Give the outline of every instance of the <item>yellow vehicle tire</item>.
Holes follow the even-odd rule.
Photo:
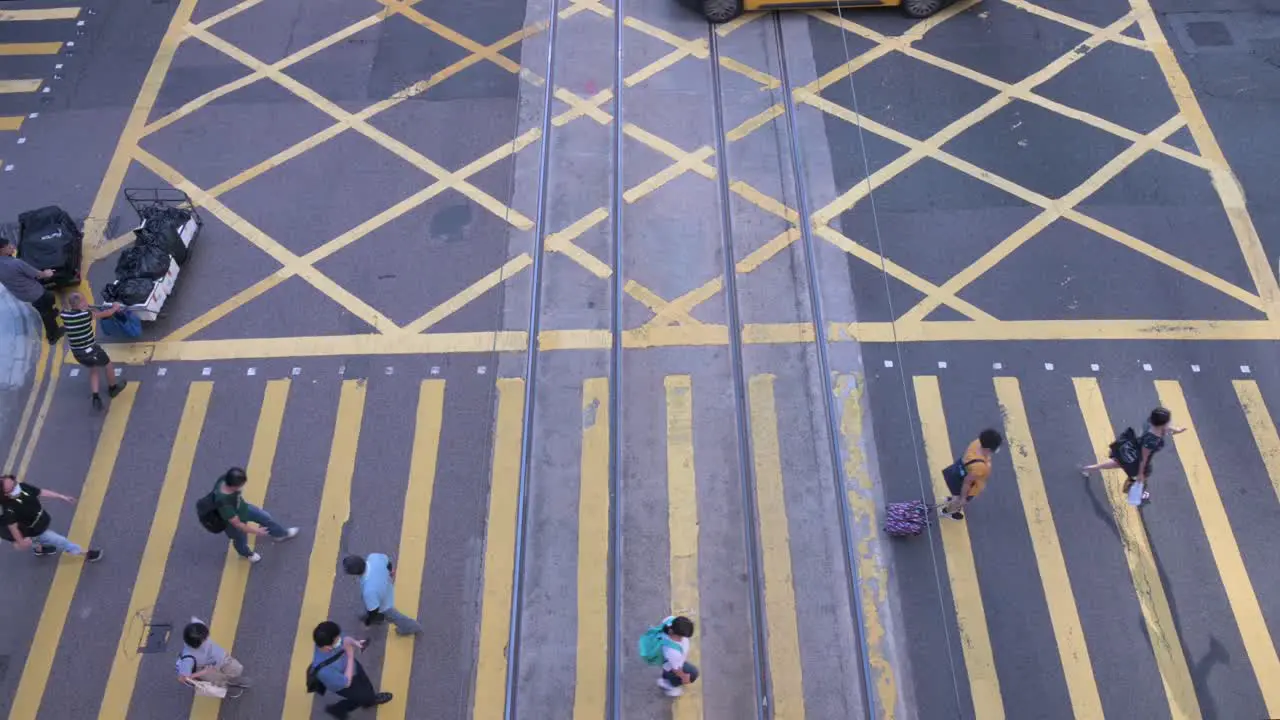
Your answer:
[[[743,0],[702,0],[702,8],[704,16],[712,23],[722,23],[730,21],[742,14],[743,10]]]
[[[939,11],[943,5],[943,0],[903,0],[901,7],[902,11],[908,16],[914,18],[924,18],[932,15]]]

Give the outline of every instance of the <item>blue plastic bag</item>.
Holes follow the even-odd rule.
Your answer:
[[[102,318],[99,322],[100,328],[104,335],[116,337],[135,338],[140,337],[142,332],[141,321],[138,317],[126,309],[121,309],[113,315]]]

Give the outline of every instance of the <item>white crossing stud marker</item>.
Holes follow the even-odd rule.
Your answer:
[[[211,375],[212,368],[210,367],[206,367],[202,369],[202,376],[206,376],[206,377]]]
[[[1152,368],[1151,364],[1147,363],[1143,363],[1143,370],[1146,372],[1151,372]]]
[[[122,369],[120,368],[115,368],[114,371],[114,375],[115,377],[119,377],[122,373]]]
[[[1196,364],[1192,364],[1191,367],[1193,373],[1199,373],[1201,370],[1200,365]]]
[[[77,21],[76,26],[83,26],[85,25],[85,21],[81,20],[79,21]]]
[[[40,91],[43,93],[48,93],[52,90],[47,86]]]
[[[25,137],[21,137],[17,139],[17,144],[22,145],[20,144],[25,144],[26,140],[26,138]]]
[[[938,361],[938,365],[939,369],[946,369],[947,367],[947,362],[945,361]]]
[[[39,117],[39,113],[37,112],[33,112],[28,115],[29,120],[30,119],[34,119]]]
[[[291,371],[291,375],[296,376],[300,375],[301,371],[301,367],[294,367]]]
[[[341,376],[345,376],[345,369],[346,371],[345,365],[341,365],[338,370],[338,374]]]
[[[162,377],[166,375],[167,373],[167,368],[162,367],[157,369],[157,376]]]
[[[74,47],[75,43],[74,41],[69,41],[65,43],[67,47]]]
[[[385,369],[385,374],[389,376],[393,374],[394,370],[395,369],[391,366],[387,366]]]
[[[1003,370],[1003,366],[1001,362],[996,362],[992,364],[992,368],[995,370]]]
[[[487,370],[486,366],[479,366],[477,369],[477,374],[483,375],[486,374]]]
[[[1090,365],[1091,370],[1094,372],[1098,372],[1100,369],[1100,365],[1095,363]]]
[[[440,370],[439,366],[433,366],[430,371],[430,374],[434,376],[439,375],[440,371]]]
[[[4,171],[7,172],[11,172],[14,168],[15,167],[13,164],[9,164],[4,167]]]
[[[1250,366],[1246,365],[1241,365],[1240,369],[1243,374],[1250,374],[1251,372]]]
[[[78,368],[72,368],[70,371],[70,376],[72,377],[76,377],[80,374],[80,369]]]
[[[57,69],[61,69],[63,68],[63,64],[59,63],[57,64],[55,64],[55,70]]]
[[[247,369],[247,376],[255,376],[256,374],[256,368],[251,367]]]
[[[1044,363],[1044,366],[1047,371],[1051,371],[1054,370],[1054,364],[1052,363]]]
[[[894,361],[892,360],[885,360],[883,365],[887,368],[893,368],[894,366]]]

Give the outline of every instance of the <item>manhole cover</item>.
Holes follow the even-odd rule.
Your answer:
[[[1229,46],[1233,44],[1233,40],[1229,31],[1225,24],[1219,21],[1198,21],[1186,23],[1187,34],[1194,44],[1200,47],[1218,47]]]

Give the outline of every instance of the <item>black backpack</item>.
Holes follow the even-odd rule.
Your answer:
[[[1139,438],[1132,427],[1127,427],[1110,446],[1109,456],[1126,468],[1137,464],[1141,457],[1141,447]]]
[[[226,530],[227,524],[219,512],[219,504],[215,490],[197,500],[195,507],[201,525],[208,531],[215,534],[222,533]]]

